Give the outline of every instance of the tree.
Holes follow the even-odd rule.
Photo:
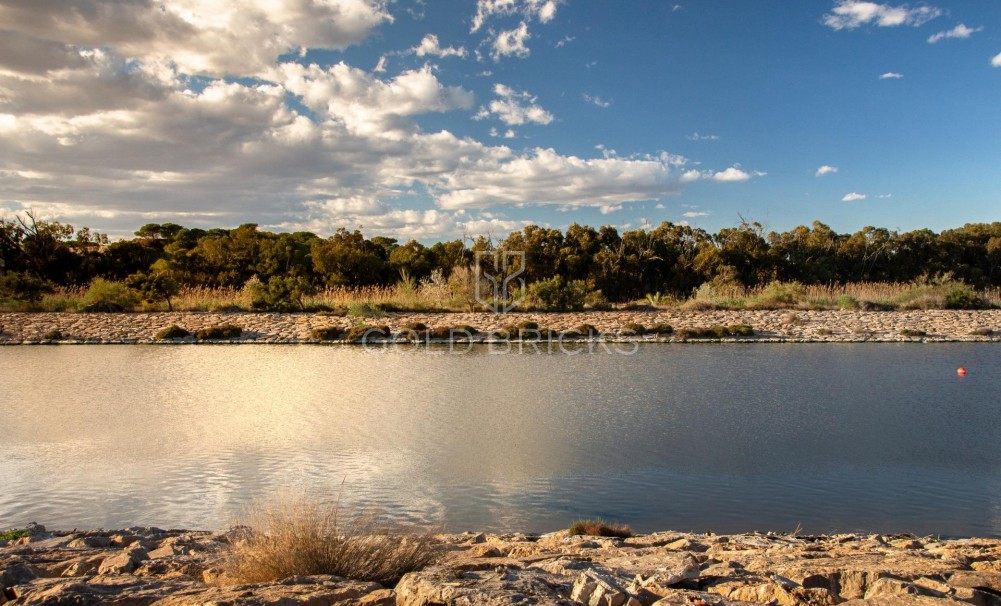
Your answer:
[[[145,303],[155,303],[162,300],[166,302],[169,311],[173,311],[172,306],[172,297],[176,296],[179,291],[178,283],[165,272],[139,272],[128,276],[125,280],[125,285],[136,292]]]

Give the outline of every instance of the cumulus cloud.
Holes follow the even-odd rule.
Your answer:
[[[952,29],[936,33],[928,38],[928,43],[934,44],[944,39],[967,39],[974,33],[980,32],[984,29],[982,26],[977,28],[969,28],[964,24],[960,23]]]
[[[821,165],[816,171],[815,176],[820,177],[828,174],[837,173],[839,168],[833,166],[827,165]]]
[[[690,211],[683,213],[682,217],[689,218],[695,218],[708,216],[712,213],[703,211]]]
[[[716,172],[712,174],[711,179],[718,182],[740,182],[749,180],[752,176],[752,175],[736,166],[733,166],[722,171]],[[763,175],[763,173],[759,173],[759,175]]]
[[[559,0],[477,0],[477,11],[472,23],[471,32],[475,32],[481,28],[487,20],[493,17],[519,15],[526,20],[534,19],[542,23],[547,23],[555,17]]]
[[[539,105],[536,97],[526,92],[515,90],[502,84],[496,84],[493,91],[499,98],[490,102],[488,106],[480,108],[474,119],[483,119],[494,116],[509,126],[516,126],[531,123],[543,125],[549,124],[554,120],[554,116]]]
[[[411,49],[418,57],[433,56],[443,58],[451,56],[464,57],[468,54],[464,47],[440,47],[438,37],[434,34],[429,34],[424,37],[419,45]]]
[[[900,79],[904,77],[904,75],[900,73],[894,72],[887,72],[879,75],[879,80],[896,79]]]
[[[1001,67],[1001,53],[998,54],[991,59],[991,65],[995,67]]]
[[[919,6],[911,9],[907,4],[896,6],[868,1],[858,0],[838,0],[830,13],[824,15],[823,23],[834,30],[855,29],[864,25],[875,25],[881,27],[893,27],[905,25],[920,26],[941,15],[943,10],[932,6]]]
[[[867,198],[866,194],[856,193],[858,192],[853,192],[847,194],[842,197],[842,202],[848,202],[864,200]]]
[[[523,58],[530,56],[530,49],[526,46],[526,42],[531,36],[528,31],[527,23],[521,22],[517,28],[510,30],[502,31],[498,33],[492,44],[491,56],[495,62],[504,57],[512,56]]]
[[[6,28],[31,36],[77,46],[114,49],[121,56],[150,62],[172,64],[182,73],[214,75],[250,75],[274,64],[278,57],[291,51],[308,48],[342,49],[365,39],[373,28],[392,19],[381,0],[301,0],[278,3],[268,0],[235,0],[224,3],[213,0],[174,0],[165,3],[152,0],[75,0],[71,3],[19,0],[0,4],[0,21]]]

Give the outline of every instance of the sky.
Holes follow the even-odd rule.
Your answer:
[[[962,0],[904,4],[841,0],[0,0],[0,216],[26,211],[123,238],[147,222],[206,228],[258,223],[262,229],[329,234],[339,228],[426,242],[483,235],[499,238],[530,223],[563,229],[572,223],[632,229],[668,221],[715,231],[747,219],[781,232],[817,219],[844,233],[872,225],[898,229],[947,229],[967,223],[1001,221],[1001,0]]]

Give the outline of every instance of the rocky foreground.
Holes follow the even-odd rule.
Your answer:
[[[648,327],[658,324],[669,324],[677,330],[722,325],[744,324],[753,327],[754,336],[725,339],[731,341],[774,342],[884,342],[1001,341],[1001,310],[831,311],[751,310],[683,311],[665,310],[555,313],[393,313],[377,318],[337,317],[321,313],[163,312],[124,313],[0,313],[0,345],[52,343],[78,344],[161,343],[195,343],[194,337],[172,341],[156,340],[157,332],[174,324],[191,332],[225,324],[238,325],[244,332],[231,343],[317,343],[313,330],[332,326],[347,328],[363,323],[373,326],[388,326],[397,337],[409,325],[420,322],[430,327],[471,326],[479,331],[473,341],[487,341],[506,326],[528,321],[537,322],[540,328],[559,332],[570,331],[584,324],[593,325],[605,340],[673,341],[684,340],[679,334],[663,336],[623,337],[623,328],[632,323]]]
[[[133,528],[117,531],[49,532],[35,526],[32,535],[0,547],[0,604],[227,605],[281,605],[520,606],[533,604],[627,606],[738,606],[751,604],[827,606],[837,604],[887,606],[1001,606],[1001,539],[945,539],[873,535],[804,536],[769,534],[717,535],[664,532],[624,539],[568,536],[565,531],[541,536],[472,534],[441,535],[446,557],[439,567],[406,575],[395,588],[331,576],[303,576],[258,585],[227,585],[221,567],[235,533]]]

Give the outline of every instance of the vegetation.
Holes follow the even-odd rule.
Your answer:
[[[345,331],[344,329],[336,326],[328,326],[324,327],[314,328],[311,332],[311,337],[316,340],[329,341],[338,340],[344,337]]]
[[[43,340],[60,340],[64,339],[64,335],[61,330],[57,329],[52,329],[43,334]]]
[[[158,340],[169,340],[187,338],[191,333],[175,324],[165,328],[156,333],[155,338]]]
[[[478,251],[523,252],[525,290],[509,293],[511,303],[524,297],[522,308],[555,311],[623,307],[703,309],[777,308],[800,309],[967,309],[1001,305],[1001,222],[973,224],[936,233],[929,230],[902,232],[869,226],[851,234],[838,234],[819,221],[784,232],[768,232],[758,223],[746,223],[712,232],[666,222],[654,227],[621,232],[610,226],[595,228],[573,224],[564,231],[530,225],[496,241],[484,237],[425,245],[341,229],[326,238],[309,232],[271,233],[249,223],[232,229],[195,229],[169,223],[144,225],[132,239],[111,242],[104,235],[26,214],[0,219],[0,309],[73,311],[95,303],[110,303],[124,308],[204,310],[245,309],[272,311],[347,309],[354,318],[380,317],[390,310],[479,310],[474,255]]]
[[[259,506],[240,521],[240,527],[246,529],[241,540],[236,542],[224,566],[226,577],[237,583],[259,583],[306,575],[332,575],[363,581],[376,582],[391,588],[407,573],[424,569],[440,561],[443,552],[430,533],[410,532],[382,523],[376,515],[368,511],[344,511],[338,503],[328,504],[316,499],[299,496],[285,498]]]
[[[644,325],[637,323],[627,323],[622,326],[620,333],[624,335],[637,336],[641,336],[647,334],[647,329]]]
[[[623,524],[609,523],[599,518],[589,518],[574,521],[570,526],[568,531],[571,536],[583,535],[590,536],[628,538],[633,536],[633,532],[629,526]]]
[[[387,326],[370,326],[362,324],[350,328],[345,334],[344,339],[350,342],[366,342],[373,339],[383,339],[391,337],[391,329]]]
[[[927,332],[920,329],[905,328],[899,331],[899,335],[906,337],[922,337],[927,336]]]
[[[30,536],[30,532],[28,530],[20,529],[13,530],[0,531],[0,541],[13,541],[25,537]]]
[[[754,331],[752,326],[741,324],[728,326],[716,325],[709,327],[695,327],[679,329],[676,334],[680,339],[719,339],[729,337],[741,337],[754,336]]]
[[[225,324],[217,326],[202,328],[195,332],[197,339],[202,340],[226,340],[239,338],[242,334],[242,328],[232,324]]]

